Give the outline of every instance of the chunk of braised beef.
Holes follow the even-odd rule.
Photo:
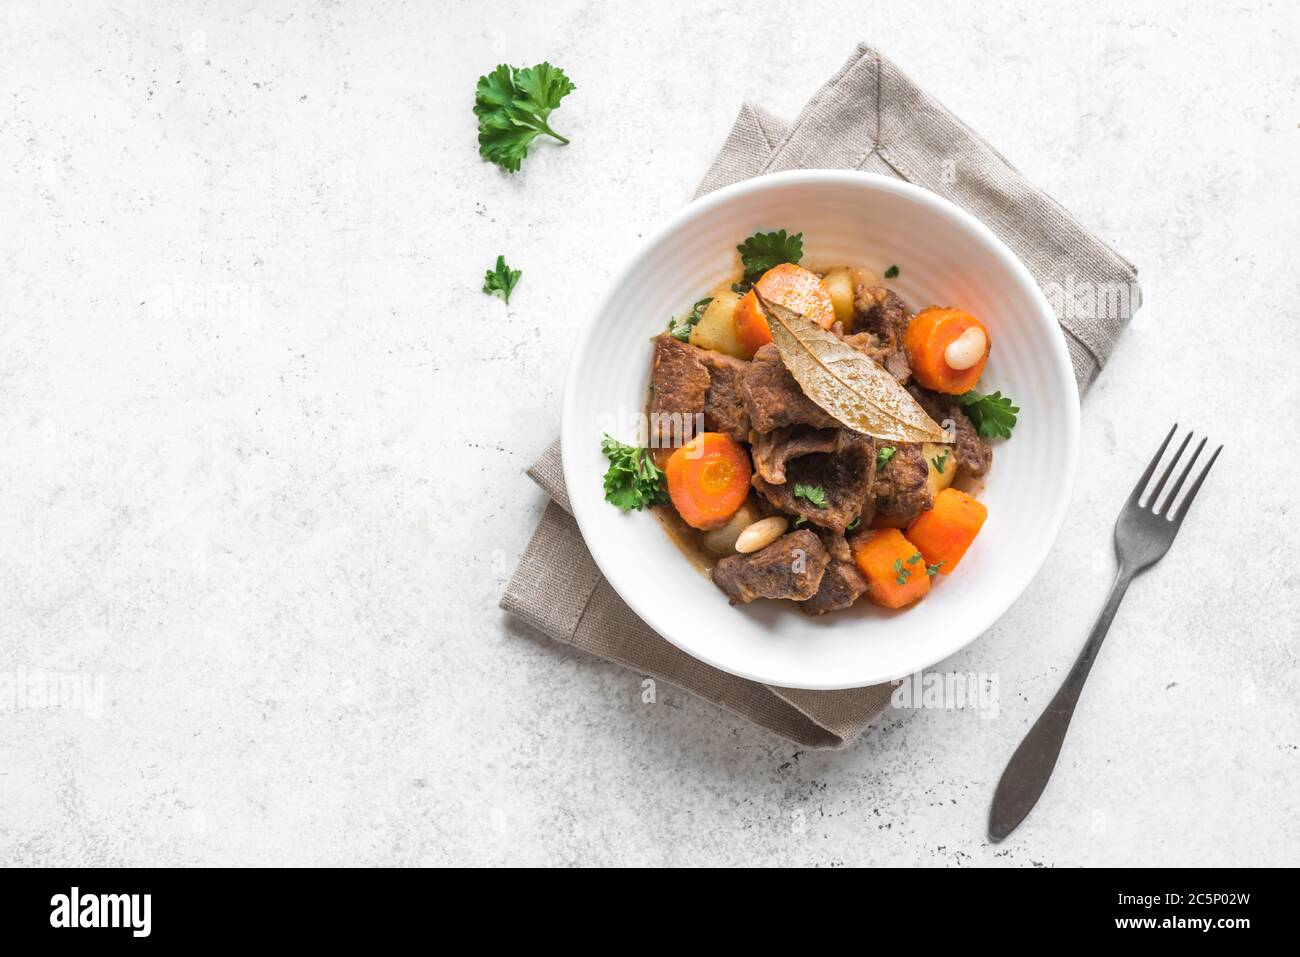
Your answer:
[[[864,331],[876,334],[882,346],[891,351],[898,351],[903,349],[903,335],[910,320],[905,304],[896,293],[883,287],[858,283],[854,291],[854,317],[851,332],[856,333]]]
[[[765,433],[754,433],[750,436],[753,465],[760,476],[770,484],[778,485],[786,482],[786,466],[789,461],[813,453],[834,451],[839,446],[841,429],[819,429],[802,425],[781,427]]]
[[[832,452],[808,454],[789,461],[785,468],[786,482],[779,484],[768,483],[757,471],[751,479],[753,485],[766,500],[780,512],[802,517],[812,524],[841,533],[859,516],[875,479],[876,444],[869,436],[842,428],[836,450]],[[804,495],[796,494],[800,486],[815,488],[825,500],[825,507],[820,507]]]
[[[845,534],[830,529],[818,528],[817,533],[828,553],[834,561],[851,562],[852,558],[851,550]]]
[[[876,515],[900,523],[908,522],[933,506],[933,496],[928,483],[929,469],[920,445],[913,443],[890,443],[895,452],[877,473],[874,487],[875,509]]]
[[[817,593],[830,558],[817,535],[806,528],[786,534],[758,552],[728,556],[717,563],[712,574],[713,581],[729,596],[731,604],[748,603],[757,598],[787,599],[801,601],[811,598]]]
[[[884,344],[875,333],[864,331],[845,336],[845,343],[862,352],[882,366],[901,384],[905,384],[911,379],[911,370],[906,351],[901,348],[891,348]]]
[[[900,383],[907,383],[911,377],[911,369],[903,343],[903,335],[910,320],[905,304],[897,294],[883,287],[858,283],[854,291],[854,315],[846,342],[868,355],[881,365]]]
[[[750,362],[718,352],[707,350],[697,350],[697,356],[708,370],[710,382],[706,392],[704,404],[704,425],[706,430],[724,433],[739,442],[748,442],[750,430],[750,418],[743,399],[742,386],[750,366]]]
[[[931,391],[914,384],[908,390],[932,419],[946,429],[950,429],[954,438],[953,449],[954,459],[959,468],[972,477],[979,477],[985,475],[991,465],[993,450],[989,442],[981,436],[963,409],[952,397]]]
[[[820,615],[833,611],[849,607],[867,590],[868,584],[853,563],[833,558],[824,573],[817,592],[810,598],[800,603],[801,610],[810,615]]]
[[[990,444],[980,435],[963,411],[954,406],[955,436],[955,457],[958,467],[973,478],[985,475],[991,466],[993,450]]]
[[[696,415],[704,413],[706,396],[711,382],[709,371],[699,357],[699,350],[664,333],[655,340],[651,378],[650,423],[651,445],[657,448],[669,448],[681,445],[693,438],[696,431]]]
[[[785,367],[774,345],[769,342],[756,352],[744,381],[742,392],[753,430],[760,433],[791,425],[808,425],[818,428],[837,428],[839,423],[804,395],[797,382]]]

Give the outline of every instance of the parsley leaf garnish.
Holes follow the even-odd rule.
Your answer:
[[[877,451],[876,466],[878,470],[884,467],[887,462],[894,456],[897,450],[893,447],[882,447]]]
[[[600,448],[610,463],[604,477],[605,500],[625,511],[665,504],[668,500],[665,473],[656,466],[647,449],[626,445],[605,434]]]
[[[511,293],[521,277],[521,270],[512,270],[506,264],[503,256],[498,255],[494,268],[486,271],[483,289],[483,293],[500,295],[508,305]]]
[[[807,519],[804,515],[799,515],[795,520],[792,527],[800,528],[807,524]]]
[[[861,519],[860,515],[854,518],[845,528],[845,532],[849,532],[855,530],[859,526]]]
[[[943,454],[935,457],[930,460],[939,474],[943,474],[945,470],[946,464],[950,454],[946,449]]]
[[[704,311],[712,301],[712,297],[705,297],[694,304],[691,311],[687,317],[679,323],[676,319],[670,319],[668,329],[670,335],[682,342],[688,342],[693,328],[699,323]]]
[[[891,265],[883,274],[884,278],[890,279],[895,278],[900,274],[900,268],[896,265]]]
[[[793,493],[795,498],[802,498],[818,509],[826,509],[828,505],[824,488],[818,485],[796,484]]]
[[[896,573],[896,583],[901,586],[906,584],[911,575],[911,570],[904,567],[902,559],[895,559],[893,568]]]
[[[544,133],[564,145],[570,141],[554,131],[547,123],[549,115],[575,87],[561,69],[544,62],[533,67],[519,69],[503,64],[490,73],[479,78],[476,89],[474,112],[478,119],[478,142],[481,156],[511,172],[517,172],[533,140]]]
[[[743,284],[752,284],[766,271],[783,263],[798,263],[803,255],[802,233],[787,235],[787,231],[783,229],[777,232],[755,233],[737,247],[744,269],[744,277]]]
[[[920,561],[922,557],[919,552],[915,553],[907,559],[907,564],[913,565]]]
[[[1009,438],[1017,421],[1017,414],[1020,410],[1009,397],[1004,397],[999,391],[986,395],[973,390],[958,396],[955,400],[963,407],[980,434],[986,437],[996,437]]]
[[[936,563],[926,565],[926,574],[932,577],[939,573],[939,569],[947,562],[941,561]]]

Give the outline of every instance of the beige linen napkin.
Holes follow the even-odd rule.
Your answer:
[[[1054,201],[1027,182],[998,152],[920,89],[891,62],[867,45],[861,45],[843,68],[812,98],[793,123],[787,123],[759,108],[745,103],[720,153],[698,189],[696,196],[763,173],[799,168],[859,169],[890,175],[924,187],[962,206],[990,227],[1025,263],[1052,303],[1064,335],[1081,394],[1092,383],[1140,299],[1134,267],[1082,227]],[[760,684],[719,671],[680,651],[637,618],[601,576],[569,511],[557,440],[527,473],[552,497],[502,600],[501,606],[554,639],[681,688],[802,745],[831,749],[851,744],[890,701],[890,684],[838,691],[803,691]]]

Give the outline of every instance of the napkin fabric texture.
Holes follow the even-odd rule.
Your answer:
[[[1026,181],[996,150],[939,104],[873,48],[862,44],[842,69],[824,85],[791,123],[746,102],[696,196],[765,173],[802,168],[858,169],[897,177],[946,197],[985,223],[1016,253],[1045,291],[1056,310],[1081,394],[1092,383],[1140,300],[1135,267],[1082,227],[1052,199]],[[655,633],[626,606],[600,574],[571,515],[556,440],[527,473],[552,497],[501,602],[502,607],[556,640],[690,692],[794,742],[811,748],[837,748],[851,744],[890,701],[891,684],[836,691],[808,691],[765,685],[731,675],[696,660]]]

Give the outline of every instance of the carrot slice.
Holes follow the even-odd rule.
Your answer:
[[[726,523],[745,501],[749,493],[752,468],[749,456],[741,445],[725,434],[705,431],[674,452],[668,460],[666,470],[670,499],[684,521],[694,528],[705,530],[717,528]]]
[[[770,330],[754,292],[750,290],[741,298],[733,315],[735,334],[738,343],[747,356],[751,357],[762,346],[771,341]]]
[[[898,529],[880,529],[865,533],[853,540],[852,551],[855,564],[868,583],[870,601],[888,608],[901,608],[922,598],[930,590],[930,580],[920,551]]]
[[[833,301],[818,277],[807,269],[791,263],[785,263],[774,267],[763,274],[755,284],[755,288],[769,301],[780,304],[828,329],[836,322]],[[741,300],[734,314],[734,322],[737,340],[750,356],[771,339],[770,329],[756,297],[751,290]]]
[[[987,517],[987,507],[965,492],[949,487],[935,495],[933,508],[914,519],[907,529],[907,537],[918,547],[927,565],[939,564],[939,574],[949,574],[954,570],[979,532]]]
[[[988,331],[978,319],[963,310],[947,308],[931,307],[924,310],[911,321],[904,334],[904,344],[914,376],[921,385],[932,390],[949,394],[960,394],[969,391],[975,387],[986,365],[991,347]],[[985,346],[983,356],[969,369],[957,370],[948,365],[945,355],[948,346],[973,327],[984,332]]]

